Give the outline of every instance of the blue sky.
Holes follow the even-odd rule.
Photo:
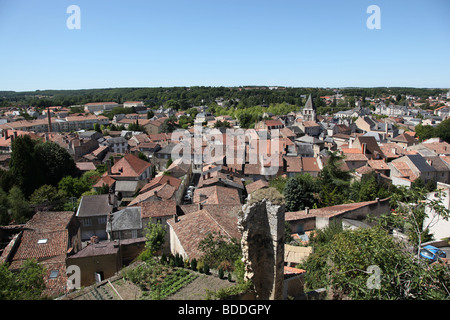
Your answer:
[[[353,86],[364,87],[379,86],[450,87],[450,0],[409,1],[399,0],[318,0],[314,1],[290,0],[239,0],[218,1],[214,0],[131,0],[127,1],[105,0],[39,0],[0,0],[0,90],[24,91],[28,90],[126,87],[276,85],[299,87],[338,87]],[[65,22],[71,15],[65,12],[70,5],[78,5],[81,11],[81,30],[69,30]],[[381,12],[381,30],[369,30],[365,22],[371,15],[365,12],[370,5],[378,5]]]

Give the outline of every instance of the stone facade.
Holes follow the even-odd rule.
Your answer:
[[[284,261],[284,234],[285,206],[283,198],[275,188],[259,189],[251,194],[247,202],[243,207],[238,220],[238,227],[243,236],[241,241],[242,247],[243,258],[245,265],[245,280],[251,280],[254,286],[256,294],[256,298],[262,300],[283,300]]]

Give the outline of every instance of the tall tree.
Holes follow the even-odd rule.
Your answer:
[[[294,211],[303,210],[307,207],[312,208],[316,202],[316,195],[320,189],[318,186],[317,180],[309,174],[299,174],[294,177],[290,178],[287,182],[283,193],[285,197],[286,209],[288,211]]]
[[[321,186],[320,199],[321,197],[322,206],[331,206],[343,203],[347,197],[349,190],[351,176],[349,172],[341,169],[342,161],[343,157],[336,152],[330,152],[329,150],[328,155],[329,156],[326,164],[319,174],[319,181]]]
[[[16,180],[18,185],[22,190],[27,197],[38,187],[43,184],[43,178],[42,171],[36,160],[34,147],[36,143],[27,135],[16,137],[16,139],[12,143],[12,150],[10,164],[9,163],[10,169]]]
[[[57,144],[52,142],[36,143],[35,150],[35,158],[41,170],[43,178],[43,183],[56,186],[61,179],[66,176],[75,176],[78,174],[78,170],[73,159],[68,152],[68,151]]]

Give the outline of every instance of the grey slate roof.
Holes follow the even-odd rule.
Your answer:
[[[101,195],[97,195],[83,196],[80,203],[78,210],[76,214],[77,217],[86,217],[93,216],[106,215],[113,210],[113,206],[109,204],[109,194],[105,194]]]
[[[417,155],[407,155],[407,156],[420,172],[433,172],[437,170],[431,166],[427,163],[426,159],[419,154],[415,154]]]
[[[106,228],[107,232],[113,231],[142,229],[141,212],[141,207],[129,207],[122,210],[115,212],[111,214],[111,219],[108,218]]]

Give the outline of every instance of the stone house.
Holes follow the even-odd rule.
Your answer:
[[[108,214],[117,211],[117,199],[113,194],[109,194],[82,196],[77,212],[75,216],[80,224],[81,238],[82,241],[86,241],[91,239],[91,237],[96,236],[100,240],[106,240],[108,237],[106,231],[106,229]]]
[[[371,201],[345,204],[328,207],[317,209],[311,209],[307,208],[304,210],[296,212],[285,212],[285,220],[291,225],[291,233],[303,234],[308,231],[316,229],[322,229],[328,226],[331,220],[347,218],[353,220],[364,221],[370,213],[371,216],[379,216],[390,212],[389,199],[378,199]]]

